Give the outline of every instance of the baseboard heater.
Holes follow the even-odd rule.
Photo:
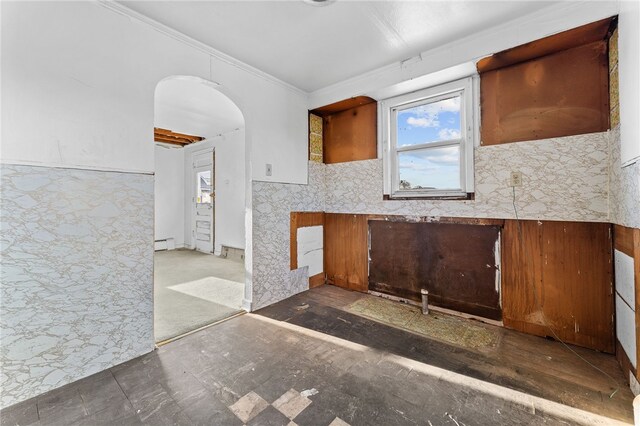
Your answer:
[[[156,240],[155,239],[154,246],[154,250],[157,251],[174,250],[175,248],[175,239],[173,238],[166,238],[168,239]]]

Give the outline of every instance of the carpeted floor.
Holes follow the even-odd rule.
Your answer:
[[[155,339],[158,342],[180,335],[216,321],[229,317],[241,311],[244,288],[244,267],[243,263],[189,250],[156,251],[154,261],[154,303],[155,313],[154,317]]]

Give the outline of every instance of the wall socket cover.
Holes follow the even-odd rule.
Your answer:
[[[510,186],[514,187],[518,187],[522,186],[522,172],[516,171],[512,171],[510,177]]]
[[[272,164],[267,163],[266,166],[266,176],[271,176],[272,174]]]

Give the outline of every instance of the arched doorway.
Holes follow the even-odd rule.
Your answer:
[[[162,80],[156,87],[154,103],[155,200],[154,313],[154,335],[157,343],[165,342],[241,312],[245,285],[245,196],[246,192],[244,116],[238,107],[211,82],[195,77],[176,76]]]

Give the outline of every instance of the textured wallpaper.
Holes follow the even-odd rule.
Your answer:
[[[324,206],[324,164],[309,161],[309,184],[305,185],[264,182],[253,182],[253,227],[252,234],[253,244],[252,309],[258,309],[308,289],[308,273],[305,277],[306,267],[290,272],[290,211],[322,211]]]
[[[640,228],[640,160],[634,163],[625,167],[621,167],[620,142],[620,126],[617,126],[609,133],[611,150],[611,175],[610,186],[611,190],[610,199],[610,208],[611,222],[617,224],[629,227]]]
[[[26,166],[1,165],[0,208],[1,220],[0,325],[1,405],[4,407],[63,385],[153,350],[153,176],[136,174]]]
[[[516,204],[521,218],[528,219],[582,221],[608,221],[609,173],[609,139],[607,133],[593,134],[476,148],[475,156],[476,176],[476,198],[472,201],[438,200],[383,201],[382,160],[370,160],[327,165],[309,162],[309,185],[299,185],[259,182],[253,182],[253,310],[286,298],[308,288],[308,278],[302,270],[290,271],[289,232],[290,234],[290,211],[324,211],[338,213],[393,214],[397,215],[514,218],[512,189],[508,185],[511,170],[520,170],[523,174],[523,186],[516,189]]]
[[[608,140],[606,132],[584,135],[482,147],[475,149],[475,199],[468,201],[444,200],[386,201],[382,199],[383,184],[382,161],[378,159],[348,163],[326,165],[326,185],[325,208],[326,212],[349,213],[366,213],[423,216],[514,218],[513,191],[508,185],[511,171],[521,171],[523,175],[523,186],[516,188],[516,204],[520,217],[526,219],[581,221],[608,221]]]

